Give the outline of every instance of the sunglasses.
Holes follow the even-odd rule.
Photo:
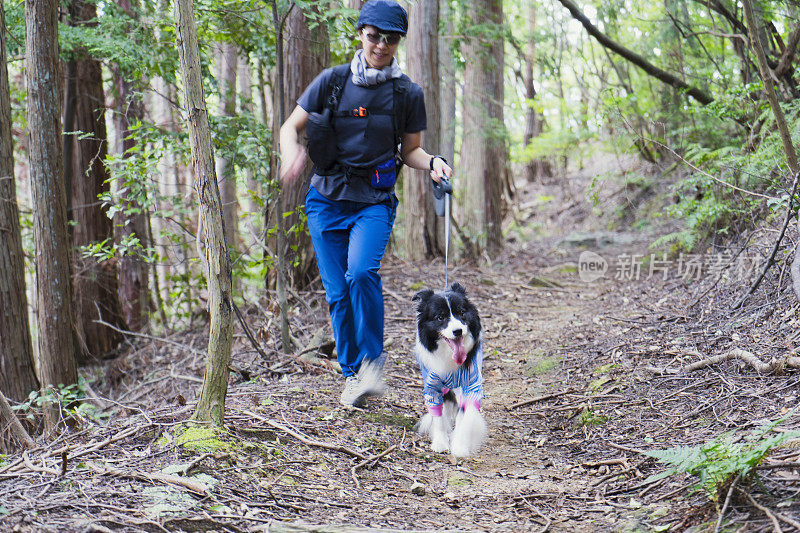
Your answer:
[[[365,35],[370,43],[374,44],[378,44],[382,41],[386,43],[388,46],[392,46],[397,45],[400,41],[402,36],[398,33],[379,33],[365,32]]]

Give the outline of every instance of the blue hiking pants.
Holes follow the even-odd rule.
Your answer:
[[[382,203],[374,204],[343,200],[329,200],[311,186],[305,200],[305,207],[309,229],[330,313],[338,359],[345,377],[357,373],[363,359],[376,360],[381,356],[383,348],[384,312],[380,266],[392,229],[396,212],[396,200],[393,196]]]

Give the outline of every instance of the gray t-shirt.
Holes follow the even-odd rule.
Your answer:
[[[394,127],[392,114],[379,114],[380,110],[393,113],[394,91],[391,79],[376,86],[362,87],[352,83],[352,76],[348,76],[341,94],[338,110],[344,112],[361,107],[378,112],[359,117],[354,113],[336,118],[334,125],[337,141],[338,162],[344,166],[359,169],[370,170],[394,156]],[[379,203],[388,198],[393,191],[375,189],[370,184],[369,177],[356,175],[346,176],[344,172],[322,176],[315,173],[311,178],[311,185],[330,200],[347,200],[370,203]],[[412,81],[409,85],[406,97],[407,106],[405,116],[399,118],[401,133],[415,133],[425,130],[427,126],[423,90]],[[327,88],[334,71],[329,68],[316,77],[297,100],[297,104],[306,111],[320,113],[324,107]]]

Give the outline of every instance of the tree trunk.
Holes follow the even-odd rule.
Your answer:
[[[503,47],[503,40],[499,30],[503,20],[501,0],[471,0],[467,10],[471,16],[470,25],[490,25],[497,34],[488,46],[484,40],[473,37],[466,40],[464,48],[465,63],[463,109],[464,132],[461,155],[461,167],[465,189],[463,196],[464,224],[477,249],[484,249],[493,257],[502,250],[502,191],[506,181],[506,151],[503,106]]]
[[[538,4],[532,4],[530,8],[530,19],[529,23],[530,33],[527,52],[525,58],[523,82],[527,99],[525,127],[523,143],[526,147],[543,132],[543,119],[537,110],[535,101],[536,93],[534,79],[534,67],[536,59],[536,43],[535,39],[536,19]],[[552,174],[551,166],[547,161],[540,159],[535,159],[526,163],[524,172],[528,182],[534,182]]]
[[[240,110],[245,115],[255,118],[255,110],[252,87],[253,85],[251,65],[247,54],[243,54],[239,56],[238,65],[238,79],[240,99]],[[256,199],[261,197],[261,189],[258,181],[252,168],[248,166],[246,170],[247,196],[247,209],[256,228],[259,228],[261,220],[260,214],[261,210]]]
[[[33,231],[36,252],[37,312],[39,354],[39,372],[42,387],[46,389],[75,383],[77,379],[76,348],[74,337],[70,272],[70,257],[62,154],[58,50],[58,2],[54,0],[26,0],[26,72],[29,142],[29,165],[34,225]],[[53,409],[47,409],[48,425],[53,428],[57,420]]]
[[[65,171],[70,211],[67,216],[75,223],[71,226],[71,243],[73,250],[73,302],[77,333],[82,349],[79,356],[82,360],[104,357],[121,341],[121,335],[114,330],[95,322],[99,319],[121,328],[125,328],[118,292],[116,264],[112,261],[98,262],[95,258],[83,258],[79,247],[113,238],[113,225],[97,196],[109,192],[108,175],[104,162],[107,154],[107,142],[104,95],[101,68],[98,61],[89,57],[85,50],[79,50],[70,62],[72,67],[66,70],[72,77],[66,81],[67,87],[74,89],[65,91],[64,131],[79,133],[64,136],[65,152]],[[82,0],[74,0],[69,5],[70,25],[74,26],[91,24],[96,25],[96,5]]]
[[[16,182],[14,174],[13,145],[11,126],[10,90],[7,65],[5,31],[0,31],[0,225],[3,229],[0,233],[0,390],[17,402],[27,398],[30,392],[39,388],[35,370],[28,315],[27,297],[25,290],[25,268],[21,237],[19,213],[16,195]],[[0,28],[5,28],[4,1],[0,0]]]
[[[438,0],[420,0],[409,9],[409,30],[406,43],[406,52],[408,60],[408,75],[423,89],[427,115],[427,130],[422,133],[422,146],[431,154],[440,154],[439,55],[438,41],[439,11]],[[405,252],[409,260],[417,260],[443,253],[444,243],[437,230],[438,221],[435,212],[429,171],[406,168],[403,183],[405,239]]]
[[[449,1],[440,0],[440,20],[444,25],[444,36],[440,35],[438,43],[441,81],[440,86],[440,147],[441,153],[453,166],[455,162],[455,128],[456,106],[456,74],[455,63],[451,49],[449,37],[455,34],[454,23]]]
[[[284,33],[283,64],[292,67],[284,70],[283,91],[283,116],[287,116],[296,105],[296,99],[321,71],[329,65],[330,59],[329,37],[323,24],[311,32],[305,14],[297,4],[289,13],[285,23]],[[287,234],[284,247],[276,253],[288,255],[291,248],[295,266],[290,273],[289,281],[293,286],[302,287],[313,277],[315,266],[312,244],[306,231],[295,234]],[[288,228],[301,223],[297,210],[304,200],[306,177],[311,171],[312,165],[309,159],[299,180],[290,186],[282,186],[283,211],[295,213],[283,219],[284,228]],[[272,138],[277,139],[279,135],[276,129]],[[276,126],[282,125],[282,120]]]
[[[194,170],[194,188],[198,198],[200,211],[200,221],[204,244],[203,257],[207,270],[210,323],[208,350],[203,385],[193,419],[223,424],[229,373],[228,366],[231,357],[233,320],[231,264],[224,233],[222,206],[215,171],[213,150],[207,109],[203,92],[199,51],[196,28],[191,0],[175,0],[175,14],[181,73],[185,95],[191,151]]]
[[[236,247],[238,220],[238,202],[236,186],[236,178],[233,158],[217,156],[217,172],[220,182],[221,199],[223,207],[223,216],[226,238],[229,250],[235,251]],[[220,115],[230,119],[236,115],[236,107],[237,85],[236,86],[238,53],[235,43],[225,42],[219,45],[217,57],[218,75],[217,79],[220,98]]]
[[[119,260],[119,294],[125,321],[131,330],[137,331],[146,327],[148,321],[149,303],[148,268],[140,253],[135,250],[125,254]],[[117,97],[115,119],[115,125],[117,144],[116,150],[124,159],[130,156],[137,143],[131,138],[132,126],[144,119],[144,108],[141,96],[140,80],[132,80],[130,74],[114,68],[114,83]],[[127,191],[121,200],[124,208],[117,216],[115,222],[115,239],[117,243],[135,239],[145,248],[149,246],[147,235],[147,213],[138,202],[136,195],[146,195],[146,184],[119,182],[119,188]],[[137,0],[117,0],[117,4],[129,17],[134,17],[134,4]]]
[[[281,349],[287,352],[291,350],[292,344],[288,318],[289,309],[286,291],[287,277],[286,265],[285,244],[286,239],[284,219],[284,195],[279,180],[275,179],[277,193],[275,198],[274,207],[266,207],[265,212],[265,229],[270,227],[269,217],[271,212],[275,214],[275,220],[276,234],[274,250],[276,250],[275,257],[275,292],[278,301],[281,339]],[[272,0],[271,4],[276,40],[276,82],[273,87],[274,91],[273,104],[273,139],[278,138],[280,128],[286,118],[285,96],[284,51],[284,37],[283,26],[288,14],[281,18],[278,11],[277,0]],[[276,176],[276,172],[278,168],[277,151],[273,149],[273,156],[270,162],[272,176]]]

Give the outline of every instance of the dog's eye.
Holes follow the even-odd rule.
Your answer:
[[[438,315],[437,313],[436,319],[439,321],[443,321],[446,319],[446,315],[443,313],[439,313]]]

